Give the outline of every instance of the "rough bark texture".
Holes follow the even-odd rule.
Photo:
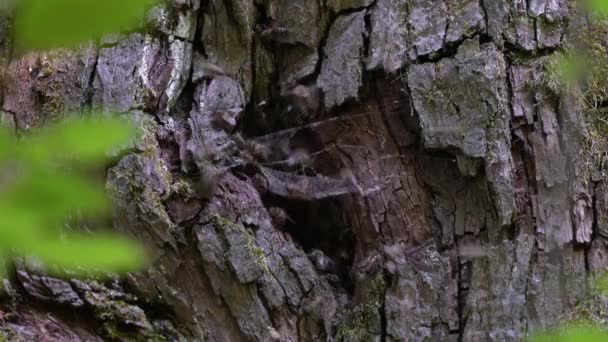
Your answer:
[[[15,278],[4,282],[5,330],[28,341],[158,340],[215,341],[515,341],[552,324],[585,296],[588,274],[608,267],[608,210],[605,187],[577,177],[573,163],[583,129],[579,109],[568,96],[559,97],[543,84],[543,61],[560,48],[575,22],[575,14],[567,0],[365,0],[202,0],[175,0],[151,13],[148,32],[110,37],[77,52],[36,53],[10,62],[5,73],[1,121],[22,133],[67,111],[101,108],[120,112],[136,121],[143,132],[131,150],[107,170],[107,188],[116,200],[115,226],[145,242],[155,257],[147,270],[103,283],[46,277],[26,264],[17,264]],[[8,56],[7,40],[0,41],[0,54]]]

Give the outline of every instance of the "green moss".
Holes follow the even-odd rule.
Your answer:
[[[111,321],[116,319],[120,314],[121,309],[129,305],[123,301],[119,300],[101,299],[103,300],[93,300],[93,297],[89,297],[89,301],[95,303],[93,309],[95,316],[99,319],[103,321]]]
[[[608,330],[608,298],[597,291],[589,296],[586,300],[580,303],[571,311],[561,317],[560,322],[564,325],[568,326],[572,325],[577,326],[589,326],[606,330]]]
[[[565,82],[562,70],[562,66],[566,59],[566,54],[563,52],[556,52],[548,57],[543,61],[542,70],[542,84],[543,84],[556,94],[560,94],[564,88],[569,86],[568,82]]]
[[[141,186],[137,181],[134,174],[130,172],[122,172],[126,170],[117,166],[109,171],[113,174],[111,178],[115,181],[107,182],[106,188],[111,195],[116,199],[121,198],[121,195],[132,195],[135,197],[136,194],[140,194],[143,190]],[[121,192],[121,189],[119,185],[121,182],[125,182],[128,186],[128,190],[126,194]]]
[[[376,277],[372,282],[372,288],[370,292],[372,302],[377,306],[379,307],[383,305],[386,292],[387,289],[385,280],[381,277]]]
[[[335,339],[339,341],[358,342],[371,341],[374,335],[372,331],[375,331],[378,325],[379,314],[378,309],[375,305],[367,304],[362,304],[354,307],[347,312],[347,321],[340,326]]]
[[[58,87],[53,84],[48,84],[48,90],[42,96],[42,106],[41,110],[48,118],[53,119],[58,118],[64,111],[64,100],[60,93],[55,89]]]
[[[107,322],[101,325],[100,333],[106,338],[111,341],[129,341],[138,342],[151,341],[150,337],[146,337],[134,332],[129,332],[122,329],[119,326],[116,322]]]
[[[256,243],[254,235],[243,227],[215,213],[209,213],[208,218],[209,222],[219,229],[226,231],[237,232],[244,235],[246,239],[246,243],[245,247],[247,248],[249,254],[253,257],[260,268],[269,275],[270,271],[264,250]]]
[[[159,157],[159,151],[158,142],[156,137],[156,133],[158,130],[158,125],[150,115],[141,112],[137,112],[132,115],[133,124],[137,127],[137,132],[134,141],[135,146],[141,153],[145,157],[154,159],[155,164],[162,166],[162,158]]]
[[[180,195],[183,196],[187,197],[191,196],[194,192],[193,190],[192,183],[189,181],[185,179],[177,179],[171,186],[171,190],[172,194]]]
[[[26,340],[17,332],[6,328],[7,330],[0,331],[0,342],[25,342]]]
[[[520,51],[522,50],[512,49],[514,50],[509,50],[506,54],[507,57],[513,65],[518,65],[523,64],[531,60],[532,57],[529,53],[525,52]]]
[[[49,65],[51,64],[47,64],[42,66],[41,72],[43,77],[49,77],[54,73],[54,69]]]
[[[230,220],[223,217],[215,213],[209,213],[207,216],[208,221],[216,227],[223,230],[233,230],[244,229],[240,227]]]
[[[145,143],[149,142],[152,144],[156,144],[156,133],[159,127],[157,123],[149,115],[143,114],[139,114],[140,116],[138,120],[138,127],[139,129],[137,135],[138,139]]]
[[[608,108],[606,104],[608,100],[608,45],[606,41],[607,23],[600,21],[592,21],[588,30],[580,35],[577,47],[572,46],[564,51],[553,54],[544,60],[541,82],[559,98],[565,95],[574,100],[581,110],[586,130],[581,137],[581,147],[575,162],[577,175],[587,180],[592,179],[598,180],[606,178],[604,174],[608,165]]]
[[[162,342],[169,341],[169,339],[164,336],[160,333],[157,333],[150,337],[151,338],[147,341],[158,342]]]
[[[158,157],[157,150],[156,148],[149,146],[145,146],[142,151],[141,154],[145,157],[149,158],[153,158]]]
[[[38,58],[36,64],[40,71],[39,72],[39,76],[46,78],[50,77],[55,71],[55,69],[52,64],[53,63],[49,60],[49,56],[45,55],[46,56],[40,57]]]
[[[456,16],[459,16],[463,14],[462,12],[465,11],[466,7],[471,3],[469,0],[447,0],[446,4],[448,5],[449,20],[457,20]],[[471,28],[470,31],[474,31]],[[467,36],[466,32],[464,36]]]
[[[374,336],[380,333],[380,311],[384,304],[384,300],[386,292],[386,283],[382,277],[377,277],[371,281],[369,291],[369,300],[365,303],[357,305],[346,311],[345,318],[339,327],[336,336],[336,341],[361,342],[372,340]]]
[[[107,322],[102,325],[101,330],[101,334],[106,338],[111,341],[122,341],[145,342],[161,342],[170,341],[163,334],[159,332],[155,332],[147,336],[143,336],[140,334],[133,332],[126,331],[122,329],[114,322]]]
[[[173,228],[173,224],[167,212],[163,201],[170,195],[164,193],[163,196],[157,192],[149,189],[137,179],[137,175],[130,171],[118,168],[111,169],[113,181],[107,183],[106,188],[110,194],[115,200],[126,201],[133,201],[138,204],[139,209],[146,214],[152,214],[159,218]],[[164,181],[170,182],[170,178],[168,181],[163,177]],[[122,186],[126,183],[126,187]]]
[[[143,153],[135,156],[137,159],[133,161],[134,165],[120,165],[111,169],[109,175],[109,181],[106,186],[109,193],[117,200],[124,204],[128,202],[128,205],[136,204],[139,210],[148,217],[153,217],[156,222],[160,221],[166,224],[170,229],[174,229],[175,226],[166,210],[164,201],[171,195],[173,183],[172,182],[172,176],[162,159],[157,156],[147,156]],[[144,169],[154,168],[151,176],[162,183],[162,192],[157,191],[139,178]]]
[[[432,81],[432,88],[426,93],[425,94],[425,99],[430,103],[436,104],[440,99],[444,99],[448,96],[447,95],[443,88],[441,81],[438,77],[434,77],[436,78]]]
[[[263,249],[257,245],[254,238],[251,233],[245,232],[247,235],[247,248],[249,253],[255,258],[256,262],[265,273],[270,274],[270,270],[267,261],[266,256]]]
[[[152,336],[161,335],[152,329],[143,311],[123,300],[113,299],[109,297],[99,297],[92,295],[87,297],[89,302],[92,303],[93,312],[96,318],[102,322],[100,330],[105,337],[112,341],[163,341],[158,339],[151,339]],[[125,324],[132,325],[132,327],[126,327]],[[110,296],[110,293],[105,294]]]
[[[147,103],[151,103],[155,96],[154,92],[150,89],[142,85],[135,89],[134,94],[134,104],[133,108],[144,111],[147,109],[149,109]]]
[[[42,110],[45,114],[49,115],[53,118],[57,117],[59,114],[63,112],[63,108],[64,104],[62,99],[59,97],[51,97],[45,101],[43,105]]]

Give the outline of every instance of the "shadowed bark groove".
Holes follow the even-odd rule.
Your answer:
[[[14,276],[3,282],[2,330],[11,338],[32,341],[158,340],[197,341],[518,341],[537,329],[551,326],[585,297],[589,272],[604,270],[608,265],[605,185],[576,176],[574,163],[584,129],[580,109],[572,98],[556,96],[545,83],[545,61],[561,48],[575,15],[567,1],[371,0],[173,0],[155,10],[145,31],[108,38],[80,50],[32,54],[10,62],[4,76],[0,123],[23,133],[66,112],[98,108],[116,111],[136,121],[142,133],[107,172],[107,189],[115,200],[114,226],[144,243],[154,253],[150,268],[105,282],[51,278],[24,262],[16,262]],[[0,58],[10,58],[9,19],[2,18]]]

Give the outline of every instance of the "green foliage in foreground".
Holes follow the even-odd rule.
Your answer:
[[[43,263],[86,273],[97,271],[125,271],[134,270],[142,264],[144,252],[132,242],[109,233],[85,234],[67,230],[67,222],[77,222],[85,218],[97,218],[106,214],[109,206],[102,183],[88,177],[86,171],[101,163],[110,150],[123,146],[133,137],[133,127],[121,121],[81,119],[67,121],[47,127],[20,141],[7,131],[0,131],[0,260],[12,254],[35,257]],[[14,44],[18,52],[59,48],[72,48],[112,33],[135,29],[141,25],[146,10],[157,1],[152,0],[0,0],[0,9],[14,11]]]
[[[600,15],[604,16],[608,15],[608,1],[604,0],[586,0],[585,3],[590,10]]]
[[[19,50],[37,50],[61,47],[73,47],[93,39],[98,39],[107,34],[134,29],[142,22],[145,12],[155,1],[151,0],[13,0],[16,9],[15,26],[15,41]]]
[[[536,334],[528,341],[533,342],[546,342],[550,341],[565,342],[576,341],[591,342],[608,341],[608,273],[594,277],[589,295],[571,310],[560,318],[561,326],[548,331]]]
[[[68,120],[47,126],[34,134],[19,140],[6,130],[0,130],[0,255],[14,254],[35,257],[43,263],[69,269],[75,272],[129,271],[138,268],[143,262],[144,252],[132,242],[109,233],[86,234],[69,230],[66,222],[105,215],[110,207],[102,182],[89,175],[96,166],[100,167],[109,152],[127,144],[134,135],[134,127],[123,120],[113,119],[81,119]]]
[[[596,181],[603,179],[608,179],[608,109],[605,104],[608,100],[608,46],[606,38],[608,31],[608,1],[588,1],[589,9],[597,15],[590,15],[589,20],[586,27],[578,32],[566,45],[564,50],[553,54],[546,60],[545,71],[545,83],[557,96],[575,101],[581,110],[581,117],[584,121],[585,134],[581,136],[581,147],[575,161],[577,175],[583,179],[590,179]]]
[[[608,332],[597,328],[582,326],[575,326],[566,328],[559,329],[551,333],[545,334],[532,339],[533,342],[603,342],[608,341]]]

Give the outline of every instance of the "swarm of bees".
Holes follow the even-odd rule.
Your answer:
[[[319,122],[312,122],[321,110],[322,94],[316,84],[282,85],[277,98],[262,102],[259,106],[278,112],[274,117],[278,117],[284,129],[258,138],[245,139],[238,133],[233,133],[238,123],[235,115],[229,110],[217,110],[211,114],[210,127],[216,131],[223,131],[229,135],[229,146],[204,146],[200,139],[192,156],[198,169],[193,176],[198,184],[197,191],[202,198],[208,198],[212,196],[226,171],[243,166],[252,166],[258,170],[262,167],[275,167],[283,172],[301,175],[305,178],[310,177],[310,184],[316,185],[323,194],[312,196],[321,198],[343,193],[357,193],[364,196],[370,191],[359,186],[352,173],[340,174],[340,178],[321,177],[322,182],[316,182],[317,173],[311,163],[316,160],[316,155],[328,151],[328,146],[313,147],[307,139],[297,142],[299,133],[308,131],[313,132],[315,127],[323,123],[346,118],[332,118]],[[256,28],[263,40],[275,42],[285,42],[289,35],[289,30],[274,24],[266,29]],[[221,67],[203,60],[197,60],[200,79],[219,77],[227,74]],[[257,185],[261,191],[268,191],[268,181],[258,180]],[[301,191],[310,192],[316,188],[311,186]],[[283,221],[277,213],[278,222]],[[331,185],[324,187],[325,182]]]

